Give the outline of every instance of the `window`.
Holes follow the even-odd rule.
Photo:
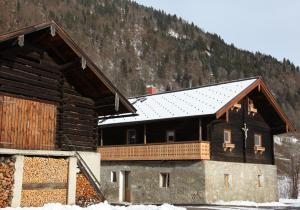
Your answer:
[[[168,130],[166,134],[166,137],[168,142],[172,142],[175,141],[175,131],[173,130]]]
[[[160,187],[163,188],[168,188],[169,186],[169,177],[170,179],[169,173],[160,173]]]
[[[262,144],[262,135],[260,134],[254,134],[254,142],[255,146],[260,146],[261,148]]]
[[[137,140],[136,130],[134,129],[128,129],[127,132],[127,143],[130,144],[136,144]]]
[[[111,182],[116,182],[117,180],[117,173],[115,171],[111,171]]]
[[[228,174],[224,174],[224,179],[225,191],[229,191],[229,190],[231,186],[231,176]]]
[[[227,129],[224,129],[224,143],[231,143],[231,130]]]
[[[262,187],[262,175],[258,175],[257,180],[257,187]]]

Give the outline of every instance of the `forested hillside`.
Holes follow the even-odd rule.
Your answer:
[[[89,55],[123,93],[128,96],[144,94],[146,85],[153,84],[161,91],[168,89],[178,89],[221,81],[261,75],[267,83],[293,122],[300,128],[300,78],[299,67],[294,66],[288,59],[280,62],[271,56],[238,49],[233,45],[228,45],[218,35],[205,32],[196,26],[185,21],[178,17],[169,15],[151,8],[147,8],[126,0],[0,0],[0,33],[11,31],[26,26],[52,20],[63,26],[72,37]]]

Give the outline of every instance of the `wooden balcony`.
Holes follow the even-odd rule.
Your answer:
[[[107,161],[112,160],[157,160],[210,160],[210,146],[209,142],[199,141],[197,142],[191,142],[156,144],[133,145],[111,146],[107,146],[99,147],[98,151],[101,155],[101,160]]]

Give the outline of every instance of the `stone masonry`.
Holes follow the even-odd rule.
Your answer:
[[[260,202],[269,202],[278,200],[277,193],[277,177],[276,166],[272,165],[236,163],[231,162],[211,161],[103,161],[101,167],[101,182],[104,187],[105,196],[109,202],[122,202],[119,191],[120,185],[120,175],[122,171],[129,171],[129,186],[131,203],[150,203],[158,204],[167,202],[177,204],[194,204],[213,203],[222,200],[228,201],[237,200],[246,200]],[[165,188],[160,186],[160,173],[169,173],[169,187]],[[112,172],[116,172],[117,176],[116,182],[112,182],[111,177]]]

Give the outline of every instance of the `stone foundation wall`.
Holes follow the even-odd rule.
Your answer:
[[[21,201],[21,206],[23,207],[42,206],[47,203],[58,203],[67,204],[68,173],[69,163],[68,159],[60,158],[33,157],[32,157],[24,157],[23,183]]]
[[[119,193],[120,171],[130,171],[129,175],[130,195],[132,203],[172,203],[176,204],[191,203],[204,203],[204,190],[205,186],[204,177],[204,169],[201,161],[124,161],[103,161],[101,164],[101,183],[104,189],[105,196],[109,202],[120,202]],[[167,188],[160,187],[159,178],[160,180],[160,173],[170,173],[170,186]],[[111,182],[111,172],[113,171],[117,173],[117,178],[116,182]]]
[[[277,180],[277,169],[275,165],[257,164],[250,164],[238,163],[215,161],[203,161],[205,170],[205,190],[206,196],[205,203],[211,203],[222,200],[224,201],[243,200],[259,202],[267,202],[278,201]],[[225,175],[228,175],[228,185],[226,185],[225,180]]]
[[[11,203],[13,195],[14,172],[15,168],[14,166],[15,164],[15,159],[11,157],[0,156],[0,208],[3,208],[11,206]]]
[[[165,202],[177,204],[195,204],[212,203],[222,200],[228,201],[237,200],[246,200],[260,202],[266,202],[277,201],[277,179],[276,166],[272,165],[235,163],[230,162],[212,161],[103,161],[101,167],[101,183],[104,188],[104,192],[107,199],[111,202],[119,202],[123,200],[120,197],[120,180],[122,171],[129,171],[129,186],[131,202],[136,203],[165,203]],[[170,177],[170,186],[167,188],[160,187],[160,173],[169,173]],[[111,175],[112,171],[116,172],[117,176],[116,182],[111,182]]]

